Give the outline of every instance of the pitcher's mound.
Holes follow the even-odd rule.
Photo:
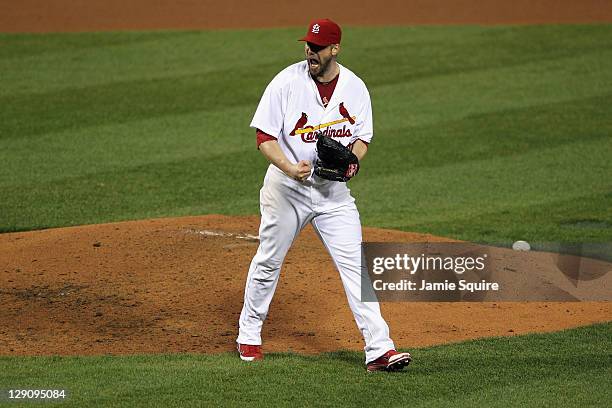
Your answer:
[[[0,235],[0,355],[70,355],[184,352],[211,353],[234,350],[245,279],[250,261],[256,250],[259,218],[218,216],[206,216],[129,222]],[[265,351],[293,351],[313,353],[343,349],[362,350],[363,342],[354,322],[339,277],[322,245],[310,227],[302,233],[287,257],[263,333]],[[609,302],[567,303],[388,303],[381,306],[397,347],[408,348],[488,336],[511,335],[537,331],[551,331],[610,319],[612,314]],[[364,228],[364,240],[386,242],[434,241],[443,239],[424,235],[370,228]]]

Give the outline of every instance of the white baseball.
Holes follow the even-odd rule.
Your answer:
[[[514,242],[512,246],[512,249],[516,251],[529,251],[531,248],[529,243],[525,241],[520,240],[515,242]]]

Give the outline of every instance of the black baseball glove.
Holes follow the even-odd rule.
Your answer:
[[[315,164],[314,173],[318,176],[322,178],[334,181],[346,182],[356,175],[359,169],[359,161],[356,155],[348,148],[329,137],[323,136],[319,131],[316,148],[317,148],[318,159]]]

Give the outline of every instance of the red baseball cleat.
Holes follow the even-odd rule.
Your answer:
[[[367,364],[367,372],[382,371],[400,371],[411,362],[412,358],[410,353],[404,352],[400,353],[395,350],[389,350],[384,354],[380,357],[373,361]]]
[[[262,350],[260,345],[253,345],[239,344],[239,342],[237,347],[240,357],[244,361],[250,361],[263,360],[263,355]]]

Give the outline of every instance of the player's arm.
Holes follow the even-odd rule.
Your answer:
[[[366,143],[359,139],[357,139],[353,144],[351,151],[356,155],[360,162],[361,162],[366,154],[368,149],[368,145]]]
[[[259,144],[259,149],[269,162],[270,162],[290,177],[299,181],[304,181],[309,177],[311,170],[311,165],[310,161],[302,160],[297,163],[293,163],[289,161],[276,140],[269,140]]]
[[[361,162],[366,154],[373,135],[373,122],[371,102],[369,93],[364,84],[362,98],[363,103],[358,115],[359,119],[355,130],[355,134],[357,138],[353,143],[351,150],[357,157],[360,162]]]

